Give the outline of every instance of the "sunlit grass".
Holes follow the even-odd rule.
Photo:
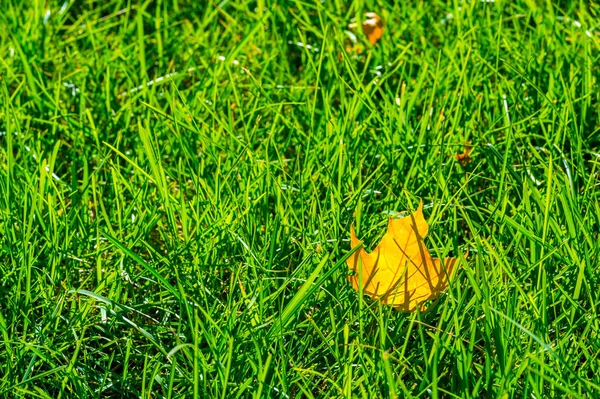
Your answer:
[[[465,2],[376,2],[166,1],[130,5],[123,1],[19,4],[5,0],[0,3],[0,397],[80,398],[123,397],[165,398],[484,397],[595,397],[600,390],[599,292],[600,206],[599,6],[595,1],[539,6],[527,1]],[[348,282],[349,226],[353,223],[370,250],[377,243],[391,214],[415,209],[421,198],[430,229],[426,243],[434,257],[458,256],[460,265],[448,292],[421,313],[404,314],[357,295]],[[377,11],[386,21],[384,38],[374,47],[357,31],[355,44],[346,26],[366,11]],[[456,159],[470,145],[469,158]]]

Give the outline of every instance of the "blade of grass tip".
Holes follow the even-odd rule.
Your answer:
[[[113,301],[106,297],[91,291],[83,289],[74,290],[76,289],[67,291],[71,294],[85,295],[95,300],[119,309],[122,311],[135,312],[135,310],[129,307]],[[111,315],[132,326],[148,339],[168,358],[168,353],[159,344],[152,334],[142,327],[121,314],[109,309]]]
[[[482,147],[482,150],[489,150],[489,152],[493,155],[500,161],[504,164],[505,162],[505,157],[499,153],[497,149],[491,143],[487,143],[486,147]],[[510,167],[506,166],[506,171],[517,181],[519,185],[520,185],[524,184],[520,176],[515,171],[513,166],[511,165]]]
[[[141,397],[151,397],[150,392],[148,392],[148,395],[145,395],[146,389],[147,374],[148,364],[148,356],[149,356],[148,352],[146,352],[144,357],[144,361],[143,365],[141,383]]]
[[[42,110],[42,103],[38,88],[37,83],[30,66],[28,57],[25,54],[20,44],[15,37],[12,42],[22,62],[22,65],[26,76],[28,88],[31,90],[31,94],[34,99],[37,106],[40,111]]]
[[[267,375],[269,370],[273,354],[269,353],[266,360],[262,370],[259,371],[260,374],[258,379],[259,385],[258,389],[256,392],[255,398],[259,398],[263,397],[262,392],[266,384]]]
[[[200,380],[206,381],[204,377],[200,371],[200,358],[201,354],[200,347],[200,329],[202,324],[199,318],[197,310],[194,310],[194,318],[193,323],[194,327],[193,332],[193,374],[193,399],[197,399],[201,396],[199,394]]]
[[[231,363],[233,355],[234,339],[231,335],[228,341],[228,349],[226,362],[222,384],[222,393],[221,398],[226,399],[227,397],[227,388],[229,385],[229,381],[231,369]]]
[[[287,325],[293,315],[300,307],[302,303],[315,289],[313,283],[327,262],[329,255],[327,254],[321,261],[317,267],[315,268],[306,281],[294,296],[284,309],[279,318],[273,326],[268,335],[271,338],[280,333],[283,328]]]
[[[360,245],[353,248],[343,257],[326,273],[322,276],[314,283],[323,268],[329,259],[329,253],[324,257],[292,299],[284,309],[279,318],[274,324],[269,332],[268,336],[270,339],[281,332],[289,322],[291,318],[297,311],[306,298],[310,297],[330,276],[339,269],[341,265],[345,265],[347,259],[357,250],[362,247]]]
[[[69,366],[66,364],[56,367],[44,372],[39,373],[32,377],[19,382],[13,385],[7,387],[0,390],[0,397],[4,397],[3,394],[16,389],[21,386],[23,386],[37,380],[43,380],[47,377],[57,374],[57,375],[63,370]]]
[[[174,358],[171,365],[170,370],[168,383],[167,392],[167,399],[171,399],[173,396],[173,391],[175,379],[175,372],[177,368],[177,358]]]
[[[148,108],[154,112],[158,115],[191,132],[199,135],[201,139],[215,146],[219,149],[223,149],[222,144],[216,141],[207,135],[201,130],[199,128],[186,123],[162,110],[144,101],[140,101],[140,104]],[[213,160],[217,161],[217,160],[212,153],[207,153],[207,155],[212,157]],[[180,98],[185,101],[185,97],[180,94]]]
[[[138,255],[115,238],[104,232],[104,237],[119,249],[134,260],[143,267],[161,282],[171,293],[174,296],[179,300],[182,299],[178,290],[173,287],[159,272],[145,261]]]
[[[512,324],[523,332],[528,335],[536,342],[543,347],[545,351],[549,353],[572,374],[574,375],[576,379],[580,382],[586,391],[591,395],[593,391],[589,388],[592,388],[597,391],[600,391],[600,386],[590,381],[584,381],[574,369],[568,364],[546,343],[526,328],[516,321],[494,308],[490,306],[487,307],[492,311]]]
[[[128,337],[126,342],[125,349],[125,356],[123,362],[123,371],[121,375],[121,381],[126,382],[128,379],[129,365],[132,363],[130,362],[132,343],[132,339]]]
[[[146,59],[144,31],[144,25],[143,16],[144,12],[143,8],[137,13],[136,17],[138,49],[138,54],[140,65],[140,73],[141,71],[140,82],[145,83],[148,79],[146,64]]]
[[[81,346],[84,340],[85,335],[87,331],[87,326],[85,326],[82,331],[78,334],[78,338],[77,340],[75,349],[72,355],[67,368],[64,375],[61,386],[62,390],[65,390],[66,386],[69,381],[69,377],[68,376],[72,373],[81,349]]]
[[[221,64],[220,69],[225,68],[228,64],[229,66],[234,58],[243,50],[247,48],[247,44],[260,29],[264,27],[264,24],[268,19],[271,15],[271,11],[267,10],[251,29],[236,46],[227,56],[224,62]],[[221,70],[217,71],[217,75],[221,75]]]

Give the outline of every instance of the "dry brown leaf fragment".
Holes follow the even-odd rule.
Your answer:
[[[421,201],[417,210],[410,215],[400,219],[389,219],[387,231],[378,245],[371,253],[367,253],[361,246],[347,261],[349,268],[354,272],[348,278],[353,287],[358,291],[361,285],[364,294],[404,312],[414,311],[418,306],[423,310],[423,302],[436,298],[448,288],[449,280],[452,276],[456,265],[456,258],[447,258],[442,261],[431,257],[423,241],[428,232],[428,225],[423,216]],[[353,248],[361,244],[355,235],[354,228],[351,226],[351,243]]]

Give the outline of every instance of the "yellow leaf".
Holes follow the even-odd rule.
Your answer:
[[[347,261],[348,266],[355,273],[347,278],[358,292],[360,283],[364,293],[372,298],[405,312],[414,311],[418,305],[423,310],[422,303],[430,299],[434,299],[447,289],[449,280],[452,276],[456,265],[456,258],[447,258],[442,262],[431,257],[423,241],[428,232],[428,225],[423,216],[421,201],[417,210],[412,214],[403,218],[389,220],[387,232],[373,252],[367,253],[362,247],[353,254]],[[351,226],[351,243],[353,248],[361,244],[355,235],[354,228]]]

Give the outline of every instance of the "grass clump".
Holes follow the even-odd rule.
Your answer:
[[[118,397],[270,397],[275,398],[366,397],[595,397],[599,390],[598,258],[600,249],[599,160],[600,132],[598,3],[588,2],[400,2],[205,1],[17,3],[4,0],[0,20],[0,397],[81,398]],[[447,293],[424,313],[402,314],[358,296],[346,281],[350,225],[354,222],[368,246],[376,242],[391,212],[414,209],[421,197],[432,229],[428,243],[434,257],[459,256],[461,266]],[[377,11],[386,21],[384,37],[373,47],[357,31],[355,43],[346,25],[368,11]],[[466,145],[473,146],[468,159],[458,160]]]

